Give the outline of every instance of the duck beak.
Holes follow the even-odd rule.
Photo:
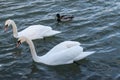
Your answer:
[[[16,47],[19,47],[21,43],[21,41],[18,41]]]
[[[5,25],[4,30],[5,31],[7,31],[8,27],[8,25]]]

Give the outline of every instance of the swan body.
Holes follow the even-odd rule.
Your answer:
[[[33,60],[36,62],[41,63],[48,65],[60,65],[74,63],[72,62],[80,60],[94,53],[94,51],[88,52],[83,52],[83,48],[81,47],[79,42],[75,41],[65,41],[60,43],[51,49],[49,52],[42,56],[37,56],[33,42],[29,39],[25,37],[20,37],[18,40],[18,45],[19,45],[24,42],[25,42],[25,41],[29,44]]]
[[[56,17],[58,22],[63,22],[70,21],[75,17],[72,15],[64,15],[56,14]]]
[[[5,23],[5,30],[6,30],[8,26],[12,25],[13,31],[13,35],[15,38],[19,38],[19,37],[23,36],[27,37],[32,40],[37,39],[43,39],[41,38],[52,36],[56,34],[61,33],[60,31],[52,30],[52,28],[48,26],[40,25],[34,25],[30,26],[27,28],[19,32],[17,31],[17,27],[14,21],[9,19],[9,21],[8,19]]]

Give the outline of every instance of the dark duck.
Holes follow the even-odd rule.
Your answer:
[[[70,21],[75,17],[72,15],[64,15],[56,14],[57,21],[60,22]]]

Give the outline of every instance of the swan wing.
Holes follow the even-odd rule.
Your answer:
[[[22,31],[18,33],[19,38],[21,36],[29,37],[27,38],[31,39],[42,39],[43,37],[47,37],[49,33],[50,34],[51,34],[52,28],[48,26],[40,25],[34,25],[30,26]]]
[[[73,62],[75,58],[81,54],[82,53],[83,53],[82,49],[83,51],[83,48],[79,46],[75,46],[73,47],[72,47],[68,49],[64,50],[60,52],[56,52],[55,54],[49,54],[51,55],[45,54],[47,55],[42,56],[42,61],[46,64],[51,65],[55,65],[68,64]]]
[[[62,42],[57,45],[51,49],[48,53],[49,54],[53,54],[58,52],[63,51],[70,48],[75,46],[79,46],[81,44],[79,42],[75,41],[65,41],[63,42]]]

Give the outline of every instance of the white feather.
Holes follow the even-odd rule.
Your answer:
[[[14,21],[9,19],[9,21],[8,19],[5,23],[5,25],[11,26],[9,25],[12,25],[13,31],[13,35],[15,38],[19,38],[19,37],[23,36],[27,37],[32,40],[37,39],[41,39],[45,37],[52,36],[56,34],[61,33],[60,31],[53,30],[51,27],[42,25],[34,25],[30,26],[27,28],[19,32],[17,32],[17,27]]]
[[[81,47],[79,42],[75,41],[65,41],[60,43],[51,49],[49,52],[42,56],[37,56],[33,42],[29,39],[25,37],[21,37],[18,39],[22,42],[26,41],[29,45],[30,47],[31,53],[34,61],[36,62],[43,63],[49,65],[56,65],[69,64],[74,62],[72,61],[77,61],[86,57],[89,55],[95,53],[93,52],[83,52],[83,48]]]

